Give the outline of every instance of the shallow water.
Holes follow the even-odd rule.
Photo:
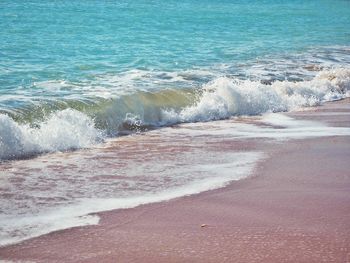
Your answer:
[[[313,137],[350,135],[348,129],[327,127],[320,124],[293,120],[281,115],[263,115],[271,113],[291,111],[350,96],[350,1],[208,1],[92,1],[78,2],[70,1],[41,2],[34,1],[1,1],[0,9],[0,244],[7,244],[71,226],[98,223],[98,217],[87,214],[98,211],[129,207],[195,193],[223,186],[231,181],[247,177],[264,154],[250,146],[255,140],[276,141]],[[238,116],[261,116],[243,121],[232,119]]]
[[[350,136],[350,128],[330,127],[318,122],[296,120],[281,114],[269,114],[261,118],[250,118],[201,123],[190,123],[117,138],[89,149],[71,152],[55,153],[40,156],[34,159],[20,160],[0,163],[0,205],[0,245],[13,243],[57,230],[75,226],[98,224],[99,217],[90,213],[115,209],[128,208],[143,204],[162,201],[182,196],[222,187],[233,181],[245,178],[251,174],[257,163],[267,157],[263,147],[255,147],[259,143],[279,143],[286,140],[333,136]]]
[[[131,131],[181,122],[189,122],[227,118],[233,115],[254,115],[269,111],[287,111],[303,106],[311,106],[326,100],[344,97],[349,86],[350,40],[350,5],[348,1],[239,1],[166,1],[102,1],[90,1],[79,3],[66,0],[46,3],[39,1],[2,1],[0,12],[0,63],[0,134],[3,147],[16,149],[9,154],[0,153],[0,160],[33,153],[88,147],[106,137],[115,136]],[[76,130],[78,143],[68,142],[72,129]],[[331,83],[324,81],[327,77],[318,77],[319,71],[324,71]],[[35,141],[38,136],[46,139],[44,145]],[[82,118],[86,121],[75,125],[76,120]],[[278,81],[272,88],[267,86]],[[9,115],[13,122],[4,116]],[[35,144],[28,145],[28,140]]]

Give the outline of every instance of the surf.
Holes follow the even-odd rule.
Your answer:
[[[48,152],[63,151],[82,148],[87,148],[102,142],[107,138],[183,123],[210,121],[226,119],[236,116],[252,116],[272,112],[285,112],[319,105],[323,102],[342,99],[349,96],[350,84],[350,69],[343,68],[320,71],[313,79],[302,81],[282,81],[278,80],[267,84],[261,81],[245,80],[229,77],[219,77],[205,84],[200,88],[188,89],[169,89],[150,91],[137,91],[133,93],[106,100],[99,99],[92,103],[85,102],[82,108],[82,101],[52,101],[51,106],[46,102],[14,111],[0,114],[0,159],[7,159],[18,158]]]

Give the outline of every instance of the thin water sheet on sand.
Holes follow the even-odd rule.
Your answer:
[[[223,156],[234,149],[242,152],[263,152],[265,157],[254,169],[254,176],[234,182],[227,187],[169,201],[145,205],[135,208],[99,213],[100,223],[96,226],[78,227],[52,233],[0,249],[1,258],[17,260],[32,260],[38,262],[138,262],[181,262],[185,261],[204,262],[346,262],[350,260],[349,236],[350,222],[349,192],[350,180],[348,158],[350,154],[350,141],[348,130],[350,123],[349,99],[321,107],[314,111],[291,113],[286,117],[280,115],[276,118],[266,117],[263,122],[251,119],[247,122],[261,123],[253,126],[260,130],[254,138],[250,129],[246,129],[247,121],[237,128],[233,128],[237,136],[225,137],[221,134],[222,126],[233,127],[232,121],[212,123],[216,132],[215,141],[196,125],[191,126],[192,137],[189,143],[196,138],[206,142],[205,152],[214,149]],[[329,125],[310,126],[310,121],[319,120],[322,115],[322,122]],[[178,144],[178,148],[186,148],[186,144]],[[155,150],[167,152],[164,147]],[[289,117],[301,121],[295,123]],[[246,138],[242,144],[242,137]]]

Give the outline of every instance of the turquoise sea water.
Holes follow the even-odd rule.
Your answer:
[[[233,100],[223,101],[229,96],[214,92],[216,97],[206,94],[208,89],[216,91],[226,85],[246,99],[247,84],[236,83],[243,80],[256,81],[255,88],[260,91],[267,89],[263,84],[271,84],[277,80],[291,82],[312,80],[320,70],[346,68],[350,61],[350,1],[333,0],[297,1],[140,1],[62,1],[0,1],[0,104],[1,122],[0,135],[2,146],[1,158],[29,152],[37,152],[84,147],[107,136],[113,136],[133,130],[166,125],[174,123],[219,119],[242,114],[258,114],[268,111],[285,111],[300,106],[307,106],[343,95],[312,91],[300,94],[304,99],[297,103],[273,94],[281,88],[273,87],[268,96],[260,95],[253,104],[238,105]],[[57,137],[68,137],[71,130],[85,131],[87,126],[90,133],[82,135],[82,144],[57,146],[57,138],[48,139],[50,146],[45,147],[38,142],[26,147],[25,140],[35,141],[34,137],[47,137],[43,126],[58,133]],[[211,110],[204,113],[201,103],[208,104],[207,100],[215,100],[210,103]],[[54,117],[67,120],[63,123],[47,124]],[[68,128],[76,123],[75,119],[84,120],[80,127]],[[222,84],[222,77],[231,83]],[[271,105],[265,104],[275,96]],[[348,77],[343,71],[341,78]],[[62,127],[68,131],[61,134]]]
[[[239,180],[249,175],[257,162],[265,158],[264,148],[252,148],[252,140],[269,143],[275,141],[325,136],[349,136],[349,129],[340,127],[328,127],[318,123],[298,121],[280,114],[268,114],[295,110],[350,96],[350,1],[340,0],[263,0],[259,1],[225,0],[146,1],[142,0],[102,1],[93,0],[77,1],[37,1],[0,0],[0,246],[6,245],[61,229],[98,223],[99,217],[90,213],[114,209],[129,208],[142,204],[161,201],[222,187],[234,180]],[[248,120],[234,116],[250,116],[263,115]],[[228,121],[213,121],[233,118]]]

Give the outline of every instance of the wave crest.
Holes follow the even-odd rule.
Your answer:
[[[185,122],[209,121],[228,118],[232,116],[247,115],[259,115],[264,113],[296,110],[298,108],[318,105],[322,102],[341,99],[350,96],[350,69],[341,68],[322,71],[311,80],[295,82],[291,81],[277,81],[270,83],[263,83],[259,81],[234,79],[229,77],[219,77],[206,84],[200,89],[167,89],[159,91],[140,91],[98,104],[93,104],[90,109],[87,105],[84,112],[69,108],[52,113],[45,121],[40,121],[29,124],[19,124],[6,114],[0,114],[0,159],[9,159],[44,152],[62,151],[72,149],[88,147],[102,140],[106,135],[113,136],[151,128]]]
[[[350,82],[350,69],[335,69],[333,70],[320,72],[315,78],[309,81],[294,82],[288,81],[276,81],[270,84],[265,84],[258,81],[244,80],[234,79],[226,77],[220,77],[210,82],[204,86],[204,92],[199,101],[192,106],[187,107],[179,111],[169,109],[163,111],[164,121],[170,123],[183,122],[207,121],[227,118],[237,115],[258,115],[263,113],[272,112],[290,111],[303,107],[318,106],[321,102],[341,99],[349,96]]]
[[[71,149],[84,148],[88,147],[102,139],[102,133],[94,127],[94,123],[93,120],[83,113],[71,109],[67,109],[53,114],[45,121],[41,123],[39,127],[32,127],[27,124],[20,125],[7,115],[0,114],[0,159],[8,159],[17,158],[44,152],[62,151]]]

